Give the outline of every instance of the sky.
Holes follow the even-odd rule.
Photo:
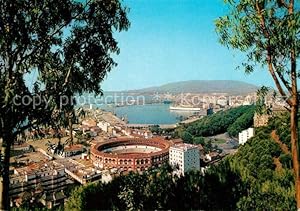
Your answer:
[[[161,85],[172,82],[188,80],[240,80],[260,86],[264,85],[273,86],[273,83],[266,69],[260,68],[250,75],[245,74],[242,69],[236,71],[236,67],[244,61],[244,54],[227,48],[218,42],[218,37],[215,31],[214,20],[226,14],[226,8],[222,0],[124,0],[124,4],[131,9],[128,15],[131,25],[129,30],[115,35],[121,51],[120,54],[114,57],[119,66],[112,70],[102,84],[103,91],[112,91],[129,90]]]

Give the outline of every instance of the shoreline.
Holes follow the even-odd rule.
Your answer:
[[[175,112],[174,113],[178,112],[178,114],[177,121],[172,122],[160,123],[156,123],[152,121],[148,123],[140,123],[137,121],[132,122],[130,121],[126,121],[126,114],[124,117],[125,119],[122,118],[122,116],[118,116],[114,110],[98,107],[99,108],[93,107],[92,110],[88,109],[91,113],[98,113],[98,115],[90,115],[93,116],[98,116],[98,120],[106,121],[110,123],[115,123],[117,122],[128,127],[142,127],[144,128],[156,125],[158,125],[162,128],[176,128],[178,125],[183,124],[187,124],[196,121],[206,115],[202,111],[199,115],[199,110],[197,116],[197,111],[189,110],[173,110],[169,109],[169,105],[167,104],[161,103],[157,103],[155,104],[145,104],[145,106],[152,105],[159,105],[157,106],[163,105],[168,106],[163,110],[168,109],[165,111],[171,113]],[[183,114],[183,116],[180,115],[180,112],[186,112],[188,115]],[[185,116],[185,117],[186,118],[182,119],[181,118]],[[129,105],[128,107],[130,107],[133,105]],[[125,104],[124,107],[127,107]],[[139,105],[142,106],[144,105]]]

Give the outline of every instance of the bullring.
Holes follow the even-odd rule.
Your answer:
[[[168,161],[169,155],[170,142],[161,138],[153,138],[149,139],[141,138],[118,138],[112,139],[96,145],[92,147],[91,152],[91,156],[94,165],[102,169],[108,169],[115,168],[120,169],[124,171],[143,171],[148,169],[154,166],[158,166]]]

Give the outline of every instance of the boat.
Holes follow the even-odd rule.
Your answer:
[[[178,106],[170,106],[169,109],[172,110],[188,111],[201,111],[201,108],[193,107]]]

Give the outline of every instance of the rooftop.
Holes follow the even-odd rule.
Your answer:
[[[33,163],[25,167],[15,169],[15,173],[19,175],[25,174],[36,173],[52,170],[59,169],[63,168],[63,165],[57,163],[52,161],[48,161],[50,162],[45,162]]]
[[[198,149],[198,146],[196,145],[184,143],[178,143],[180,144],[176,144],[171,147],[171,149],[176,149],[184,151],[186,151],[190,149]]]
[[[83,145],[79,144],[75,144],[77,145],[69,145],[64,148],[64,151],[78,151],[83,149]]]
[[[180,144],[184,142],[183,141],[181,138],[176,138],[178,139],[172,139],[171,142],[176,145],[176,144]]]
[[[20,144],[15,144],[11,147],[14,149],[17,149],[27,147],[29,147],[29,144],[27,143],[22,143]]]
[[[92,119],[87,119],[82,121],[82,125],[84,125],[90,127],[96,126],[97,124],[96,120]]]
[[[49,161],[51,162],[47,162],[33,163],[25,167],[20,168],[16,168],[14,171],[14,174],[10,175],[10,183],[13,184],[16,182],[23,182],[27,180],[26,177],[26,175],[42,175],[46,173],[48,174],[46,175],[55,175],[58,173],[56,172],[64,169],[63,165],[56,163],[53,161]]]
[[[49,158],[40,152],[36,151],[36,152],[25,153],[21,155],[17,156],[14,156],[10,158],[10,162],[13,163],[15,162],[20,163],[28,163],[26,164],[33,163],[38,163],[42,161],[46,162],[47,160],[48,162]]]

